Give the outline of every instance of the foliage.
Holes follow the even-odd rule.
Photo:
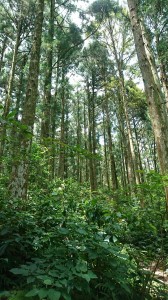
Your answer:
[[[134,206],[124,204],[118,209],[107,192],[100,191],[92,195],[87,186],[82,186],[70,179],[66,181],[57,180],[52,192],[47,196],[37,193],[37,197],[32,195],[30,200],[26,203],[16,200],[9,201],[7,205],[6,201],[1,204],[0,225],[0,230],[1,245],[0,249],[1,259],[1,268],[0,281],[1,289],[23,291],[18,293],[12,291],[13,295],[8,299],[19,299],[21,292],[22,297],[38,299],[135,299],[135,295],[140,295],[138,299],[142,299],[142,294],[146,295],[144,299],[153,299],[147,292],[150,281],[146,280],[150,273],[144,273],[142,269],[142,253],[148,252],[144,265],[152,259],[153,260],[160,255],[159,243],[163,243],[165,247],[161,249],[167,254],[166,235],[163,241],[163,227],[162,220],[157,217],[157,224],[153,220],[157,214],[155,210],[151,211],[150,207],[145,210],[139,210],[136,203]],[[151,219],[147,218],[150,209]],[[156,294],[158,290],[150,289]],[[143,288],[146,281],[145,292]],[[151,253],[155,248],[155,254]],[[162,228],[162,233],[158,231]]]
[[[32,0],[0,1],[1,14],[0,19],[0,69],[1,73],[0,130],[0,299],[19,300],[25,299],[60,300],[127,300],[167,299],[166,287],[155,272],[167,270],[168,238],[168,218],[165,203],[164,189],[167,185],[168,176],[160,176],[157,155],[163,147],[154,136],[144,91],[140,88],[142,82],[127,10],[116,1],[106,0],[97,0],[87,7],[84,14],[80,6],[80,1],[49,0]],[[150,65],[163,88],[157,96],[166,96],[168,67],[167,38],[167,0],[138,0],[138,13],[144,24],[143,28],[151,55]],[[82,21],[76,24],[77,11]],[[164,122],[158,114],[158,125]],[[160,101],[163,111],[166,101]],[[44,15],[43,22],[41,16],[44,2]],[[162,162],[166,164],[166,153]],[[151,112],[154,109],[151,101]],[[151,117],[155,120],[156,113]]]

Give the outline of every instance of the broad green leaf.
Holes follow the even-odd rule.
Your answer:
[[[80,229],[80,228],[76,230],[77,232],[78,233],[82,235],[86,235],[87,233],[84,229]]]
[[[51,279],[45,279],[44,282],[45,285],[52,285],[53,284],[53,280]]]
[[[28,297],[32,297],[38,295],[39,290],[35,288],[36,289],[33,289],[26,294],[25,296]]]
[[[131,294],[131,291],[127,284],[123,283],[120,283],[121,287],[127,292],[130,294]]]
[[[53,289],[50,289],[48,292],[48,296],[49,300],[59,300],[61,296],[61,293],[60,292]]]
[[[30,277],[27,278],[27,283],[30,284],[28,283],[33,283],[35,280],[35,278],[30,276]]]
[[[18,275],[28,276],[29,272],[29,271],[24,269],[18,268],[14,268],[10,270],[13,274]]]
[[[48,294],[48,290],[46,289],[40,289],[38,293],[39,298],[41,299],[46,298]]]
[[[93,279],[97,278],[96,273],[95,275],[92,271],[88,271],[88,273],[86,274],[80,274],[80,278],[81,277],[87,281],[88,282],[90,282],[91,279]]]
[[[116,243],[118,239],[117,240],[116,236],[113,236],[113,242]]]
[[[4,292],[0,292],[0,299],[3,297],[10,297],[11,293],[10,295],[10,292],[6,291],[2,291]]]
[[[72,300],[71,296],[65,293],[62,293],[62,297],[66,300]]]
[[[25,299],[25,292],[23,291],[13,291],[10,296],[9,300],[21,300]]]
[[[76,268],[77,272],[87,272],[87,262],[80,260],[82,261],[78,261]]]
[[[66,228],[59,228],[59,232],[62,234],[68,234],[69,232],[70,231]]]

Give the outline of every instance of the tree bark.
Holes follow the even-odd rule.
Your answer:
[[[8,39],[6,35],[5,38],[4,38],[1,52],[0,59],[0,72],[1,74],[1,70],[3,65],[3,61],[4,55],[7,45],[7,41]]]
[[[41,42],[42,30],[43,18],[44,4],[44,0],[38,0],[37,7],[36,17],[36,21],[32,46],[29,68],[28,82],[27,84],[26,97],[23,109],[22,124],[25,128],[25,132],[22,132],[19,136],[18,140],[18,144],[17,151],[18,149],[17,157],[15,157],[13,162],[11,178],[10,187],[10,191],[11,197],[16,198],[26,199],[27,197],[28,180],[29,170],[29,157],[31,149],[32,135],[35,118],[35,113],[38,94],[38,80],[39,72],[40,54]]]
[[[154,134],[156,143],[159,162],[162,175],[167,174],[168,170],[168,134],[167,136],[168,128],[168,122],[165,103],[162,93],[160,85],[155,67],[153,57],[146,39],[144,30],[142,24],[138,14],[138,2],[135,0],[127,0],[129,8],[132,28],[135,44],[136,50],[141,71],[144,83],[145,91],[150,115]],[[167,205],[168,207],[168,188],[166,188],[166,193]]]
[[[105,88],[105,103],[104,107],[106,115],[106,127],[108,139],[109,154],[110,158],[110,162],[111,176],[112,188],[115,190],[119,189],[118,188],[118,181],[116,169],[115,159],[114,154],[114,150],[112,137],[111,130],[111,124],[110,120],[109,107],[108,103],[107,92]]]
[[[18,52],[19,47],[23,21],[22,16],[21,16],[19,21],[18,24],[16,39],[16,40],[13,53],[11,69],[10,71],[8,83],[7,94],[5,100],[5,102],[3,114],[3,118],[5,121],[9,113],[11,104],[11,96],[13,87],[13,83],[14,79],[16,65]],[[4,152],[6,138],[6,134],[7,128],[6,123],[3,123],[0,129],[0,157],[2,157]]]
[[[95,191],[97,188],[96,171],[95,156],[96,152],[95,137],[95,124],[94,105],[94,88],[93,75],[92,78],[92,88],[91,86],[92,91],[91,93],[88,79],[87,80],[87,89],[88,107],[88,148],[90,153],[89,154],[89,167],[90,183],[91,191]]]
[[[105,179],[104,181],[103,179],[103,184],[105,180],[105,184],[108,186],[109,190],[110,188],[110,184],[109,171],[108,156],[107,142],[106,129],[106,125],[105,110],[103,105],[102,105],[103,121],[103,132],[104,148],[104,165],[105,171],[104,169],[103,175],[105,172]]]
[[[61,177],[59,178],[64,179],[65,177],[65,146],[66,134],[65,130],[66,110],[66,104],[65,87],[65,71],[63,67],[62,69],[62,74],[61,91],[61,123],[60,144],[59,162],[58,171],[58,177]]]
[[[44,90],[43,109],[43,114],[41,128],[41,138],[44,139],[49,137],[50,135],[51,114],[51,98],[52,76],[53,54],[53,50],[54,30],[54,16],[55,0],[51,0],[50,3],[50,17],[49,24],[48,39],[48,43],[47,56],[46,71],[46,75],[44,85]]]

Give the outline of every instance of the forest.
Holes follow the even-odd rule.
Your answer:
[[[0,0],[0,300],[8,300],[168,300],[168,0]]]

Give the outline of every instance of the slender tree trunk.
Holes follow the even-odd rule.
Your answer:
[[[161,81],[162,83],[165,96],[165,100],[167,109],[168,111],[168,78],[166,72],[165,67],[162,61],[160,63],[160,73]]]
[[[138,4],[137,0],[127,0],[129,8],[130,14],[131,23],[134,37],[135,45],[139,63],[144,83],[146,96],[154,134],[157,148],[158,157],[160,165],[160,170],[163,175],[168,173],[168,121],[166,112],[166,108],[162,94],[161,88],[158,80],[158,76],[156,76],[156,70],[153,61],[154,61],[146,39],[144,30],[140,19],[138,15]],[[167,208],[168,206],[168,187],[166,187],[166,192]]]
[[[113,34],[113,29],[110,19],[108,23],[109,29],[109,31],[113,49],[114,54],[117,65],[118,72],[119,78],[119,93],[125,117],[126,123],[128,142],[128,146],[129,150],[127,154],[128,154],[128,158],[129,162],[128,167],[129,177],[131,180],[131,184],[135,184],[133,183],[139,184],[139,177],[136,171],[137,168],[135,151],[134,147],[133,140],[132,132],[129,119],[127,105],[127,99],[126,95],[124,79],[122,67],[123,64],[122,59],[121,61],[117,52],[116,45]]]
[[[46,75],[44,85],[44,90],[43,109],[43,117],[41,127],[41,138],[44,139],[49,137],[50,135],[51,114],[51,99],[52,75],[53,54],[53,49],[54,29],[54,16],[55,0],[50,0],[50,15],[49,26],[48,37],[48,41],[47,41],[49,45],[47,51],[47,58],[46,71]]]
[[[52,100],[51,107],[52,105],[51,116],[51,143],[50,166],[50,177],[52,181],[55,177],[56,173],[55,169],[56,151],[55,152],[56,148],[55,138],[56,130],[56,124],[57,106],[57,99],[58,89],[59,75],[60,77],[59,70],[59,59],[57,59],[57,66],[56,71],[57,69],[56,76],[55,91],[54,98],[53,96],[51,100]]]
[[[36,22],[34,31],[34,35],[32,47],[29,67],[29,71],[27,87],[25,103],[24,103],[22,119],[22,123],[27,129],[19,135],[18,144],[17,151],[18,149],[17,158],[15,155],[12,168],[12,173],[10,185],[11,197],[25,199],[27,198],[28,179],[29,167],[29,154],[30,156],[32,137],[29,136],[32,135],[35,118],[35,113],[38,94],[38,78],[39,72],[40,54],[41,42],[42,30],[43,18],[44,4],[44,0],[38,0],[37,7],[36,18]]]
[[[88,150],[88,142],[87,144],[88,139],[87,124],[87,116],[86,118],[87,114],[85,100],[84,101],[84,138],[85,142],[84,140],[85,152],[89,151]],[[86,156],[85,161],[85,179],[88,183],[89,179],[89,173],[88,160]]]
[[[87,80],[87,88],[88,106],[88,148],[90,153],[89,154],[89,167],[90,183],[91,191],[95,191],[97,187],[96,180],[95,160],[94,153],[95,155],[95,145],[93,140],[95,139],[95,134],[93,129],[94,117],[94,108],[93,110],[94,105],[93,100],[94,102],[94,89],[92,84],[92,94],[89,89],[90,88],[89,85],[88,78]]]
[[[68,104],[69,105],[68,101],[69,95],[66,94],[65,111],[65,144],[69,145],[69,135],[68,128],[69,126],[68,127],[69,121],[69,108]],[[66,148],[64,152],[64,177],[65,179],[68,178],[69,170],[69,161],[68,154]]]
[[[124,184],[125,188],[127,184],[131,184],[133,180],[132,168],[131,163],[129,157],[129,153],[130,151],[128,145],[127,137],[125,131],[124,124],[125,120],[124,115],[123,106],[120,100],[120,96],[118,91],[118,119],[120,135],[120,142],[122,153],[122,160],[123,178],[125,185]]]
[[[5,100],[4,115],[5,118],[8,115],[10,107],[11,101],[11,96],[13,85],[13,83],[15,71],[17,59],[18,51],[20,43],[20,40],[22,28],[22,22],[23,24],[22,18],[19,22],[19,24],[17,32],[16,41],[13,54],[12,63],[11,69],[9,77],[8,86],[7,96]]]
[[[97,188],[97,167],[96,152],[97,147],[96,134],[96,129],[95,112],[95,75],[93,71],[92,76],[92,89],[91,100],[91,104],[92,120],[91,119],[92,127],[92,149],[94,157],[93,158],[93,163],[94,181],[94,190],[98,189]]]
[[[135,120],[133,117],[133,123],[135,135],[137,147],[137,151],[138,159],[137,158],[138,164],[137,162],[138,166],[137,166],[140,171],[141,171],[140,176],[140,183],[144,182],[144,178],[143,169],[141,157],[139,142],[138,138],[138,134],[136,126]]]
[[[106,127],[105,112],[104,108],[102,109],[103,111],[103,131],[104,147],[104,157],[105,171],[103,173],[105,172],[105,177],[106,181],[105,182],[110,190],[110,186],[109,171],[108,159],[107,146],[106,130]]]
[[[7,42],[8,39],[6,35],[5,38],[4,38],[1,52],[0,59],[0,72],[1,74],[1,70],[3,65],[3,61],[5,50],[6,50]]]
[[[61,127],[60,144],[60,150],[59,159],[58,176],[62,179],[64,179],[65,167],[65,104],[66,106],[65,100],[66,102],[65,95],[65,77],[64,70],[62,70],[62,79],[61,96],[61,103],[62,107],[61,114]]]
[[[107,91],[105,89],[105,103],[106,121],[106,125],[108,140],[109,151],[110,161],[111,174],[112,186],[114,190],[117,190],[118,188],[118,180],[117,176],[115,160],[113,151],[114,151],[113,143],[112,139],[111,128],[110,116],[109,112],[109,108],[107,95]]]
[[[77,91],[77,147],[81,147],[81,134],[82,136],[81,127],[81,116],[80,101],[80,97]],[[81,182],[81,160],[80,155],[81,154],[77,153],[77,181]]]
[[[9,113],[11,104],[11,96],[13,87],[13,83],[14,79],[16,65],[18,52],[19,47],[22,28],[22,25],[23,21],[21,17],[18,23],[18,25],[16,39],[16,40],[13,53],[12,62],[11,68],[9,76],[7,94],[5,100],[5,102],[3,114],[3,119],[6,119]],[[1,126],[0,131],[0,157],[2,157],[3,156],[6,138],[6,132],[7,128],[6,127],[6,123],[5,123]]]
[[[18,136],[17,129],[18,129],[19,115],[19,110],[23,105],[23,99],[24,85],[23,83],[25,66],[27,62],[27,56],[26,54],[23,58],[22,63],[20,67],[19,86],[18,84],[17,91],[17,95],[16,93],[17,100],[16,98],[15,113],[14,118],[16,122],[16,123],[14,122],[13,126],[12,124],[12,129],[10,135],[11,145],[10,147],[11,157],[15,154],[13,153],[17,153],[16,148],[17,150],[17,144],[18,142],[16,137]]]

